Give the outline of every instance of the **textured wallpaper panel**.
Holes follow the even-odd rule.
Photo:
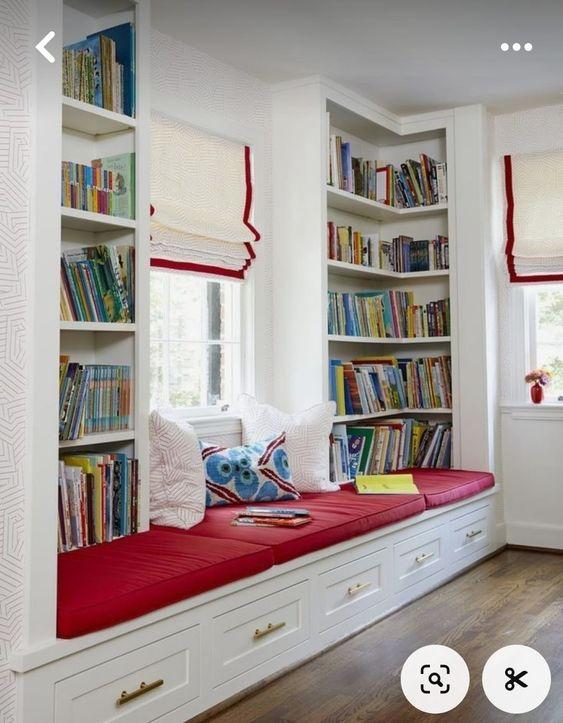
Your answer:
[[[12,648],[20,645],[22,635],[24,490],[23,479],[25,445],[26,379],[25,355],[27,314],[27,269],[29,249],[30,179],[30,143],[31,125],[30,102],[31,93],[30,18],[30,0],[1,0],[0,5],[0,721],[17,721],[15,687],[12,673],[7,670],[7,659]]]
[[[256,327],[255,343],[257,375],[257,394],[263,401],[269,401],[272,389],[272,335],[272,181],[271,126],[271,92],[269,86],[261,81],[179,41],[157,31],[152,32],[152,89],[177,100],[185,101],[188,106],[222,117],[234,124],[254,129],[265,137],[265,143],[263,164],[264,170],[264,182],[261,188],[256,188],[256,199],[260,198],[261,212],[260,231],[263,237],[256,245],[257,259],[253,272],[256,283]]]
[[[514,383],[511,375],[502,371],[509,369],[520,356],[520,350],[515,348],[515,341],[510,334],[501,332],[512,328],[515,305],[513,299],[515,294],[521,293],[520,289],[509,283],[504,256],[505,236],[505,213],[504,182],[501,165],[503,156],[507,154],[527,153],[558,149],[563,149],[563,105],[555,105],[495,116],[493,120],[493,146],[492,150],[493,196],[493,235],[498,261],[498,294],[500,341],[499,357],[501,374],[501,402],[517,402],[517,394],[522,392],[523,384]]]

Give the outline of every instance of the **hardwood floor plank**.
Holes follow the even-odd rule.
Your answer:
[[[408,723],[429,723],[438,719],[447,723],[503,723],[515,718],[498,710],[486,699],[481,684],[482,669],[489,656],[502,646],[519,643],[536,648],[548,661],[552,674],[552,691],[540,708],[531,713],[518,716],[519,723],[563,723],[563,557],[552,554],[508,549],[441,588],[416,601],[311,661],[295,669],[227,709],[209,718],[214,723]],[[405,659],[417,648],[435,642],[453,647],[465,658],[471,674],[471,684],[466,698],[455,710],[438,718],[416,710],[405,700],[400,687],[400,672]]]

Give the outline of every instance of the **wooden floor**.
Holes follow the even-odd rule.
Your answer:
[[[504,551],[460,577],[282,677],[210,719],[216,723],[316,723],[321,721],[395,723],[446,721],[461,723],[493,723],[515,720],[521,723],[563,723],[563,555],[523,551]],[[471,675],[470,689],[463,703],[450,713],[438,716],[424,714],[411,707],[402,694],[400,686],[400,670],[407,656],[417,648],[431,643],[440,643],[456,649],[467,662]],[[540,708],[528,714],[513,716],[498,711],[485,697],[481,684],[481,673],[487,658],[500,647],[516,643],[529,645],[539,651],[549,663],[552,676],[551,692]]]

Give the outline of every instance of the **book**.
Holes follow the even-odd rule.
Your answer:
[[[102,173],[111,173],[112,181],[112,215],[131,219],[135,218],[135,153],[123,153],[117,155],[109,156],[93,160],[92,165],[94,169],[100,169]]]
[[[274,527],[279,527],[292,528],[302,526],[311,522],[313,518],[307,517],[281,518],[254,517],[236,517],[231,521],[231,525],[236,526]]]
[[[249,515],[252,516],[265,516],[272,517],[276,516],[283,517],[305,517],[310,515],[309,510],[302,508],[283,508],[261,507],[247,507],[245,511],[238,514],[245,516]]]
[[[119,108],[118,112],[134,117],[136,97],[135,88],[135,29],[133,23],[128,22],[102,30],[97,33],[88,35],[88,40],[92,40],[104,38],[108,39],[112,44],[109,48],[109,52],[111,59],[111,64],[108,68],[110,76],[105,85],[112,88],[112,106]]]
[[[355,480],[355,486],[357,494],[418,494],[419,490],[414,483],[413,474],[383,474],[381,475],[357,476]]]

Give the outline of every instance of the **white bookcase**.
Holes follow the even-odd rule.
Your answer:
[[[36,25],[55,30],[55,38],[48,47],[55,57],[55,64],[37,60],[38,88],[36,113],[37,169],[37,194],[35,212],[35,277],[34,336],[37,353],[34,359],[34,405],[33,454],[31,460],[33,487],[29,492],[30,506],[29,530],[27,534],[29,581],[29,593],[26,603],[29,626],[25,641],[30,645],[55,636],[56,619],[57,493],[57,464],[59,453],[94,451],[124,452],[139,459],[139,494],[140,530],[149,529],[148,421],[149,367],[149,248],[150,20],[150,0],[49,0],[38,5]],[[100,244],[135,245],[135,321],[129,324],[61,321],[59,311],[60,255],[65,249]],[[136,47],[136,112],[133,118],[62,96],[62,48],[92,33],[125,22],[134,22]],[[58,441],[58,355],[67,354],[72,361],[89,364],[124,364],[132,367],[133,385],[133,422],[130,429],[84,436],[77,440]],[[129,219],[61,207],[61,160],[90,164],[94,158],[126,152],[135,152],[135,219]]]
[[[455,175],[452,149],[453,111],[401,119],[331,83],[318,79],[308,79],[303,82],[279,85],[274,91],[274,181],[275,205],[274,232],[276,240],[274,264],[275,286],[275,358],[280,368],[290,372],[276,377],[276,402],[281,406],[293,410],[329,399],[329,359],[349,360],[367,354],[394,355],[409,357],[452,355],[452,409],[400,410],[402,415],[453,421],[453,466],[459,466],[457,390],[458,386],[455,263],[455,231],[453,211],[455,204]],[[352,156],[398,164],[425,153],[438,161],[448,161],[448,202],[426,207],[403,209],[388,206],[327,185],[328,134],[339,135],[351,144]],[[450,297],[451,307],[451,336],[423,338],[376,339],[328,334],[327,291],[357,292],[390,288],[414,292],[416,304]],[[449,237],[450,269],[446,271],[399,273],[363,267],[328,259],[326,237],[327,221],[352,227],[362,233],[379,233],[380,238],[389,240],[401,234],[419,239],[431,239],[439,234]],[[340,416],[335,421],[353,422],[400,415],[397,410],[377,414]]]

